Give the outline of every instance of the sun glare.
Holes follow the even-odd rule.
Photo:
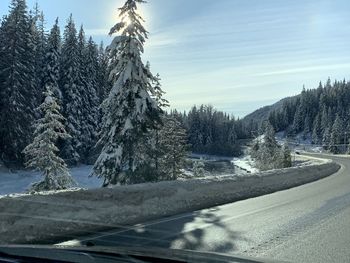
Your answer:
[[[124,22],[126,27],[130,25],[131,24],[131,20],[129,16],[125,16],[124,18],[123,16],[122,22]]]

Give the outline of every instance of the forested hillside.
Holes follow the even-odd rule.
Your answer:
[[[293,138],[300,133],[305,138],[311,138],[313,144],[320,145],[334,153],[345,152],[349,143],[350,131],[350,82],[344,81],[334,81],[333,84],[329,78],[325,85],[320,82],[318,89],[303,89],[300,95],[284,100],[282,106],[277,108],[270,112],[267,118],[277,132],[284,131],[287,137]]]

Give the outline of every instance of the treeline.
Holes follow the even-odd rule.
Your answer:
[[[202,105],[198,107],[194,106],[189,112],[179,114],[182,122],[188,133],[188,141],[191,151],[195,153],[216,155],[233,156],[239,156],[241,153],[241,148],[238,141],[247,137],[242,124],[241,120],[237,120],[232,116],[216,109],[209,105]]]
[[[329,78],[325,85],[320,83],[318,89],[304,89],[300,95],[286,100],[281,108],[272,112],[269,117],[269,121],[277,131],[284,131],[288,137],[294,137],[300,133],[304,139],[311,138],[313,144],[319,145],[332,152],[337,153],[347,151],[350,137],[350,82],[344,81],[335,81],[333,84]]]
[[[0,158],[8,165],[22,165],[24,161],[23,149],[33,140],[33,125],[39,114],[36,109],[42,103],[45,86],[51,86],[57,99],[66,120],[65,125],[71,137],[70,139],[59,142],[61,156],[71,164],[87,161],[90,153],[97,140],[97,134],[101,117],[100,106],[111,86],[108,80],[108,74],[109,68],[108,55],[102,43],[98,46],[91,37],[87,39],[82,25],[78,32],[72,16],[67,20],[62,39],[57,19],[49,33],[45,27],[44,15],[37,6],[32,10],[28,11],[25,0],[12,0],[10,7],[9,14],[1,19],[0,32]]]

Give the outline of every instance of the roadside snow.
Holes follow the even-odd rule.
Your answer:
[[[234,157],[224,156],[211,155],[205,154],[198,154],[192,153],[191,156],[191,158],[196,159],[200,159],[214,161],[231,161],[233,158]]]
[[[231,162],[237,167],[243,170],[248,172],[249,173],[258,173],[259,171],[259,169],[255,168],[255,162],[251,157],[250,155],[247,155],[241,158],[234,158]]]
[[[15,171],[11,172],[4,168],[0,169],[0,195],[17,194],[25,193],[28,189],[32,183],[40,181],[42,178],[39,172],[27,171]],[[71,167],[70,172],[74,179],[77,183],[79,188],[84,188],[88,189],[99,188],[102,184],[102,180],[95,177],[89,177],[90,173],[91,175],[92,166],[82,165],[81,166],[72,168]]]

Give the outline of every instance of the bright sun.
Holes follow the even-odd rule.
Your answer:
[[[127,26],[131,24],[131,20],[130,20],[129,16],[125,16],[125,18],[124,16],[122,20],[125,24],[125,26]]]

